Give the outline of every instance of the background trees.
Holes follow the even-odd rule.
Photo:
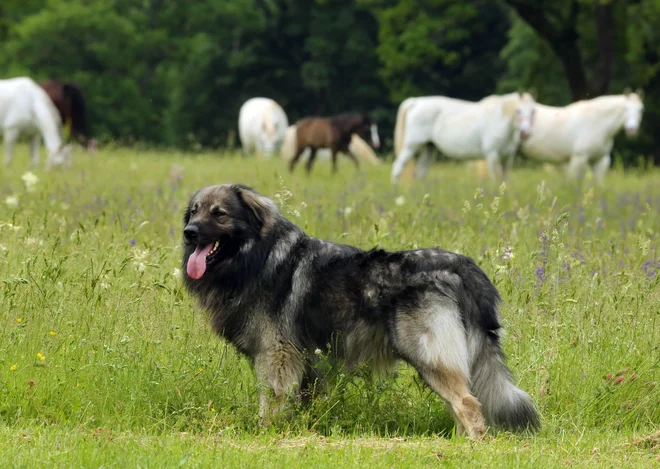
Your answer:
[[[98,137],[125,142],[138,141],[179,147],[228,145],[234,137],[238,110],[244,100],[257,95],[271,96],[283,105],[292,121],[309,114],[329,114],[353,109],[371,111],[381,123],[383,135],[391,134],[397,104],[407,96],[438,93],[471,100],[521,87],[536,88],[540,102],[563,105],[577,99],[622,91],[627,86],[646,88],[646,111],[640,139],[626,146],[626,159],[642,154],[660,160],[660,142],[656,102],[660,101],[660,34],[654,26],[660,21],[660,0],[464,0],[208,0],[197,2],[168,0],[27,0],[0,4],[0,75],[6,77],[27,74],[36,78],[55,78],[77,81],[87,93],[94,132]]]

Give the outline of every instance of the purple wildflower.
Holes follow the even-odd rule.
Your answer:
[[[536,272],[536,276],[539,283],[539,284],[544,282],[545,280],[545,267],[543,266],[539,267],[537,267]]]
[[[132,246],[135,246],[136,244],[136,240],[137,239],[133,238],[129,240],[129,244]]]

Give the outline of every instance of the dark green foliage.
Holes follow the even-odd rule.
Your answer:
[[[311,114],[332,114],[351,110],[368,111],[379,121],[387,144],[399,102],[412,95],[439,94],[475,100],[496,92],[507,92],[521,87],[536,88],[540,102],[562,106],[574,99],[622,91],[625,86],[646,88],[646,112],[640,138],[626,145],[625,159],[636,160],[638,154],[655,155],[659,131],[655,114],[660,90],[660,52],[656,25],[660,19],[660,4],[654,0],[559,0],[551,2],[532,0],[265,0],[209,0],[190,2],[171,0],[30,0],[0,4],[0,77],[28,74],[36,79],[55,78],[79,82],[87,95],[94,133],[98,137],[123,143],[140,142],[185,148],[218,147],[237,142],[235,138],[239,106],[251,96],[271,96],[283,105],[291,122]]]

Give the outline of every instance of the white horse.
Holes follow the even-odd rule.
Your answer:
[[[0,81],[0,132],[4,134],[5,162],[6,166],[11,163],[15,143],[21,132],[34,135],[31,144],[31,159],[32,165],[37,165],[39,160],[39,148],[42,135],[48,151],[46,169],[62,164],[70,165],[70,146],[63,143],[61,132],[61,121],[59,113],[50,98],[40,86],[28,77],[19,77]]]
[[[349,145],[349,150],[361,161],[374,165],[380,165],[382,162],[368,143],[356,134],[352,134],[351,141]],[[296,125],[291,125],[287,130],[284,142],[281,148],[281,157],[289,162],[294,156],[296,151]],[[322,148],[317,151],[317,158],[322,161],[330,161],[333,152],[328,148]],[[308,147],[300,157],[304,159],[308,158],[311,152]],[[378,137],[376,132],[376,139]]]
[[[416,177],[422,178],[428,169],[431,155],[435,150],[450,158],[465,160],[487,159],[491,179],[498,179],[504,176],[505,171],[502,167],[502,158],[507,157],[506,171],[510,169],[521,138],[528,138],[534,117],[535,102],[533,97],[528,93],[517,92],[504,95],[493,95],[476,102],[466,101],[440,96],[409,98],[403,101],[398,110],[395,131],[395,148],[396,158],[392,168],[391,177],[393,183],[397,181],[407,162],[420,152],[419,162]]]
[[[247,100],[242,106],[239,113],[239,134],[244,154],[259,153],[266,157],[270,157],[275,152],[279,152],[285,136],[288,125],[288,119],[283,109],[274,101],[268,98],[257,97]]]
[[[557,164],[568,163],[569,175],[578,180],[582,179],[588,166],[591,165],[596,183],[602,184],[611,162],[611,153],[614,137],[623,127],[630,138],[636,136],[641,123],[644,107],[642,101],[643,94],[639,89],[635,94],[628,90],[622,95],[603,96],[588,100],[579,101],[564,107],[556,107],[537,105],[537,112],[531,136],[522,143],[521,150],[523,155],[536,160]]]

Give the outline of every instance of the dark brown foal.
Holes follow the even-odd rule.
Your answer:
[[[357,170],[359,167],[359,161],[349,148],[351,140],[353,134],[357,134],[366,141],[370,141],[373,148],[378,148],[380,144],[376,125],[367,114],[359,113],[347,113],[327,118],[317,117],[309,117],[296,122],[296,150],[293,158],[290,163],[290,169],[292,173],[300,157],[306,148],[310,148],[311,153],[306,165],[306,171],[309,176],[315,159],[317,150],[323,148],[329,148],[332,153],[332,173],[337,172],[337,153],[342,152],[354,161]]]

